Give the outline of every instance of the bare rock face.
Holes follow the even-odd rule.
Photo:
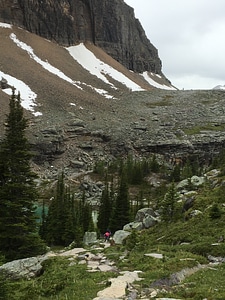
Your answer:
[[[133,9],[126,4],[123,0],[116,0],[112,1],[106,0],[60,0],[56,1],[52,0],[5,0],[0,2],[0,21],[17,25],[22,27],[31,32],[58,43],[65,46],[72,45],[81,42],[90,41],[103,49],[111,56],[129,69],[138,72],[150,71],[162,75],[161,68],[161,62],[158,56],[158,51],[149,41],[139,21],[135,18]]]

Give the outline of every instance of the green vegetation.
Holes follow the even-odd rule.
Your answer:
[[[111,273],[88,273],[86,269],[86,265],[81,265],[76,262],[71,265],[71,261],[66,258],[57,257],[49,259],[43,263],[44,268],[44,272],[40,277],[30,280],[7,281],[5,285],[5,290],[7,289],[8,293],[5,293],[4,300],[44,300],[48,299],[61,300],[77,300],[75,299],[83,300],[92,299],[96,296],[98,291],[105,288],[108,277],[116,276]]]
[[[37,176],[31,171],[30,162],[32,155],[30,151],[29,143],[24,132],[27,126],[27,121],[23,115],[23,109],[20,102],[20,95],[16,96],[13,94],[10,100],[9,106],[10,110],[6,120],[6,134],[0,146],[0,252],[8,260],[42,254],[45,250],[44,244],[41,240],[38,234],[37,224],[34,212],[34,205],[38,198],[37,192],[34,180]]]
[[[190,128],[184,128],[183,130],[185,134],[190,135],[200,134],[203,131],[224,131],[225,129],[225,124],[221,124],[209,123],[209,124],[194,126]]]
[[[82,200],[75,200],[73,195],[70,191],[69,187],[65,183],[64,177],[64,173],[61,173],[58,178],[55,196],[53,196],[49,205],[48,213],[46,216],[45,210],[45,206],[43,202],[43,206],[42,219],[39,232],[42,238],[46,241],[49,246],[69,246],[72,242],[77,246],[81,246],[83,237],[86,231],[93,231],[94,227],[92,217],[92,213],[90,204],[85,200],[85,195],[83,194]]]
[[[68,246],[72,241],[75,246],[81,246],[84,232],[95,230],[102,233],[108,228],[114,232],[133,220],[138,208],[149,207],[160,212],[161,222],[149,229],[138,231],[133,230],[123,245],[116,245],[105,249],[105,255],[116,263],[119,270],[141,270],[142,281],[134,284],[140,293],[146,293],[151,288],[158,288],[158,297],[189,299],[225,299],[224,285],[225,264],[209,265],[208,256],[225,258],[225,208],[224,204],[225,184],[225,154],[221,153],[213,162],[213,167],[222,169],[218,177],[207,181],[200,187],[194,186],[190,179],[194,175],[202,175],[202,170],[197,157],[189,157],[184,161],[175,161],[169,166],[158,160],[156,156],[138,159],[129,156],[125,159],[111,162],[96,162],[95,170],[93,175],[106,184],[100,202],[98,222],[95,229],[91,216],[91,206],[87,203],[84,192],[82,199],[75,199],[70,187],[65,182],[64,173],[59,174],[56,189],[46,189],[46,195],[42,194],[42,200],[52,197],[49,203],[43,202],[42,220],[40,224],[35,221],[34,204],[39,200],[34,182],[35,176],[30,169],[31,154],[25,132],[28,120],[24,119],[19,97],[13,95],[10,101],[10,112],[7,118],[6,135],[0,146],[0,265],[9,260],[43,253],[44,245],[38,234],[38,229],[41,236],[49,246]],[[31,280],[9,280],[4,273],[0,273],[0,299],[8,300],[49,299],[87,300],[96,297],[98,291],[105,288],[109,277],[117,276],[117,273],[89,273],[86,266],[62,257],[54,257],[44,262],[43,274]],[[185,188],[192,192],[193,204],[184,209],[185,198],[178,194],[175,182],[188,178],[188,184]],[[171,276],[185,269],[191,271],[179,284],[171,283]],[[162,254],[162,260],[145,254],[151,253]],[[152,185],[150,179],[157,178],[157,184]]]
[[[166,98],[165,96],[165,99],[160,101],[150,103],[146,103],[146,106],[149,108],[154,108],[160,106],[164,107],[168,106],[172,106],[173,104],[173,103],[169,101],[170,97]]]

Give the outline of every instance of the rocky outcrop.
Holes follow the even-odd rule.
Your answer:
[[[161,68],[161,62],[158,56],[158,51],[150,42],[147,38],[143,29],[139,21],[135,18],[133,9],[126,4],[123,0],[116,0],[112,1],[104,0],[60,0],[56,1],[52,0],[46,0],[42,1],[34,0],[6,0],[0,2],[0,21],[10,23],[24,28],[31,32],[58,43],[66,46],[88,41],[92,42],[103,49],[111,56],[129,69],[138,72],[150,71],[162,75]]]
[[[34,257],[21,259],[12,261],[0,266],[0,274],[3,272],[8,277],[15,280],[21,278],[32,278],[41,275],[43,269],[42,264],[47,258],[46,256],[42,256],[38,257]]]

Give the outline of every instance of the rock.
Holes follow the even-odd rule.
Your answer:
[[[188,211],[193,205],[194,203],[195,197],[193,196],[191,197],[186,198],[186,199],[183,205],[182,212]]]
[[[218,177],[221,172],[220,170],[214,169],[212,170],[211,170],[204,174],[204,176],[208,179],[209,179],[213,178]]]
[[[82,42],[89,41],[102,48],[112,57],[130,70],[140,73],[147,71],[153,72],[164,76],[161,71],[162,65],[161,61],[158,56],[158,51],[149,41],[139,21],[135,17],[133,8],[129,7],[123,0],[107,1],[109,0],[94,0],[90,1],[82,0],[76,0],[43,1],[33,0],[35,1],[24,0],[21,4],[20,1],[6,0],[0,7],[0,20],[12,24],[23,27],[29,31],[36,34],[65,46],[73,45]],[[60,22],[61,26],[57,26]]]
[[[115,244],[122,244],[124,239],[125,239],[132,233],[127,231],[121,230],[119,230],[115,232],[113,236],[113,241],[114,239]]]
[[[83,240],[84,244],[89,245],[89,244],[93,244],[97,242],[97,233],[95,232],[85,232],[85,234]]]
[[[191,217],[194,217],[200,214],[201,214],[203,213],[199,210],[193,210],[190,214]]]
[[[70,166],[74,168],[83,168],[85,165],[85,163],[81,161],[75,160],[71,160],[70,162]]]
[[[195,186],[193,187],[198,187],[205,183],[205,177],[193,176],[189,179],[185,179],[180,182],[177,184],[177,188],[178,190],[182,190],[189,187],[191,183],[191,185]]]
[[[77,127],[75,126],[80,127],[85,127],[85,122],[83,120],[79,119],[75,119],[73,120],[67,124],[69,125],[67,126]]]
[[[160,259],[164,258],[163,257],[163,255],[158,253],[147,253],[143,255],[148,256],[155,258]]]
[[[196,187],[201,186],[203,183],[204,185],[205,179],[206,178],[202,177],[196,176],[192,176],[191,179],[191,183]]]
[[[109,265],[104,264],[102,265],[98,265],[97,269],[101,271],[102,272],[110,272],[114,271],[115,268],[113,266],[109,266]]]
[[[145,217],[146,219],[146,216],[150,216],[148,215],[155,217],[156,217],[156,215],[153,209],[151,208],[143,208],[139,210],[138,211],[135,217],[135,222],[142,222]]]
[[[146,216],[143,220],[143,224],[144,228],[148,229],[149,228],[155,225],[158,221],[158,219],[150,215]]]
[[[97,293],[97,297],[92,300],[110,300],[114,299],[115,300],[123,298],[126,294],[126,292],[127,286],[135,281],[139,281],[141,280],[138,275],[138,274],[142,272],[138,271],[130,272],[128,271],[124,271],[126,272],[121,272],[119,276],[116,278],[111,278],[110,281],[110,286],[109,286],[103,290]]]
[[[128,231],[134,229],[138,230],[142,230],[144,227],[143,228],[143,223],[141,222],[131,222],[131,223],[124,225],[123,230]]]
[[[42,269],[42,263],[48,258],[45,256],[41,256],[37,257],[34,257],[16,260],[7,263],[1,266],[0,267],[0,272],[4,271],[8,277],[9,276],[12,280],[17,279],[25,278],[27,279],[35,277],[41,275]]]

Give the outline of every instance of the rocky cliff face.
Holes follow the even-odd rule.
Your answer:
[[[143,29],[139,21],[135,18],[133,9],[126,4],[123,0],[116,0],[112,1],[106,0],[60,0],[56,1],[52,0],[4,0],[0,2],[0,21],[9,23],[21,26],[31,32],[53,41],[53,40],[62,45],[72,45],[81,42],[90,41],[99,46],[115,59],[121,63],[127,68],[136,72],[150,71],[162,75],[161,68],[161,62],[158,56],[158,51],[150,42],[147,38]]]

